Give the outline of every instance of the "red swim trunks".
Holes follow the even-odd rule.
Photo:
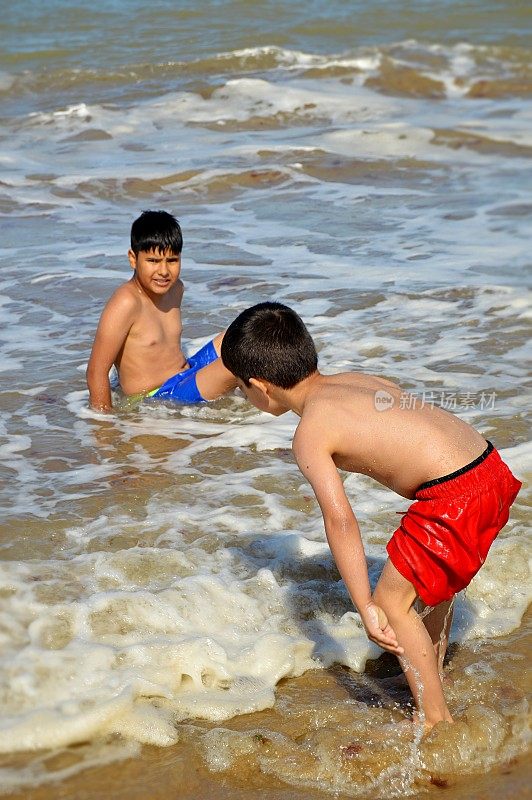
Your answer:
[[[415,501],[402,518],[400,527],[396,530],[387,546],[388,555],[399,572],[413,584],[421,600],[431,607],[450,598],[469,584],[484,562],[493,540],[508,521],[510,508],[521,486],[490,442],[482,455],[463,468],[449,475],[421,485],[415,495]]]

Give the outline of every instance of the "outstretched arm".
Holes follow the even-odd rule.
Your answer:
[[[116,359],[124,343],[135,318],[137,307],[134,298],[124,293],[115,293],[108,302],[102,313],[95,337],[91,354],[88,364],[86,375],[89,392],[89,401],[92,408],[99,411],[110,411],[112,407],[111,391],[109,379],[109,371]]]
[[[353,602],[358,610],[369,638],[383,648],[397,655],[403,652],[383,610],[373,602],[369,581],[365,554],[358,524],[347,497],[340,477],[331,455],[323,450],[315,440],[304,441],[304,437],[296,435],[294,442],[294,453],[302,474],[309,480],[322,511],[327,538],[338,569]]]

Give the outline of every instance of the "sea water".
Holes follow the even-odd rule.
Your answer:
[[[0,70],[0,260],[0,457],[2,528],[0,535],[0,787],[14,793],[137,753],[141,744],[165,747],[199,736],[196,762],[214,773],[228,771],[244,757],[293,790],[393,796],[450,769],[457,752],[464,774],[496,767],[526,751],[525,629],[520,625],[530,599],[526,510],[530,469],[528,369],[532,122],[529,18],[522,3],[244,2],[93,2],[2,4]],[[273,298],[295,307],[315,337],[323,373],[359,369],[399,381],[407,397],[447,407],[491,439],[525,485],[481,572],[456,602],[450,705],[463,728],[424,751],[395,724],[408,713],[404,704],[378,700],[335,699],[319,676],[361,676],[381,651],[368,642],[327,548],[319,509],[290,454],[296,416],[266,417],[236,393],[202,407],[119,404],[112,416],[89,411],[84,373],[101,308],[114,289],[131,275],[126,257],[131,221],[145,208],[163,208],[177,215],[183,227],[184,335],[190,353],[223,328],[246,306]],[[361,524],[373,583],[384,564],[386,543],[406,502],[364,476],[346,475],[344,485]],[[391,767],[379,756],[353,778],[352,738],[377,736],[384,724],[396,745]],[[238,732],[232,719],[259,719],[276,705],[290,707],[293,728],[268,728],[269,758],[258,735]],[[49,766],[41,753],[63,753],[78,745],[76,763]],[[514,641],[514,659],[503,657],[499,643]],[[298,701],[280,700],[303,680]]]

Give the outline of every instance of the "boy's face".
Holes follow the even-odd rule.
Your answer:
[[[251,378],[248,386],[241,379],[237,379],[237,385],[250,403],[260,410],[278,416],[289,410],[289,406],[285,406],[271,396],[268,383],[264,381]]]
[[[179,276],[181,267],[181,256],[174,253],[169,250],[162,251],[153,249],[148,251],[140,251],[137,255],[131,250],[127,253],[131,267],[135,270],[137,280],[143,289],[153,294],[160,295],[167,293],[176,282]]]

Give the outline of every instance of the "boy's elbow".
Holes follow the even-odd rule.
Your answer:
[[[325,513],[323,516],[325,528],[328,534],[328,535],[341,536],[348,535],[352,532],[354,518],[352,514]]]

